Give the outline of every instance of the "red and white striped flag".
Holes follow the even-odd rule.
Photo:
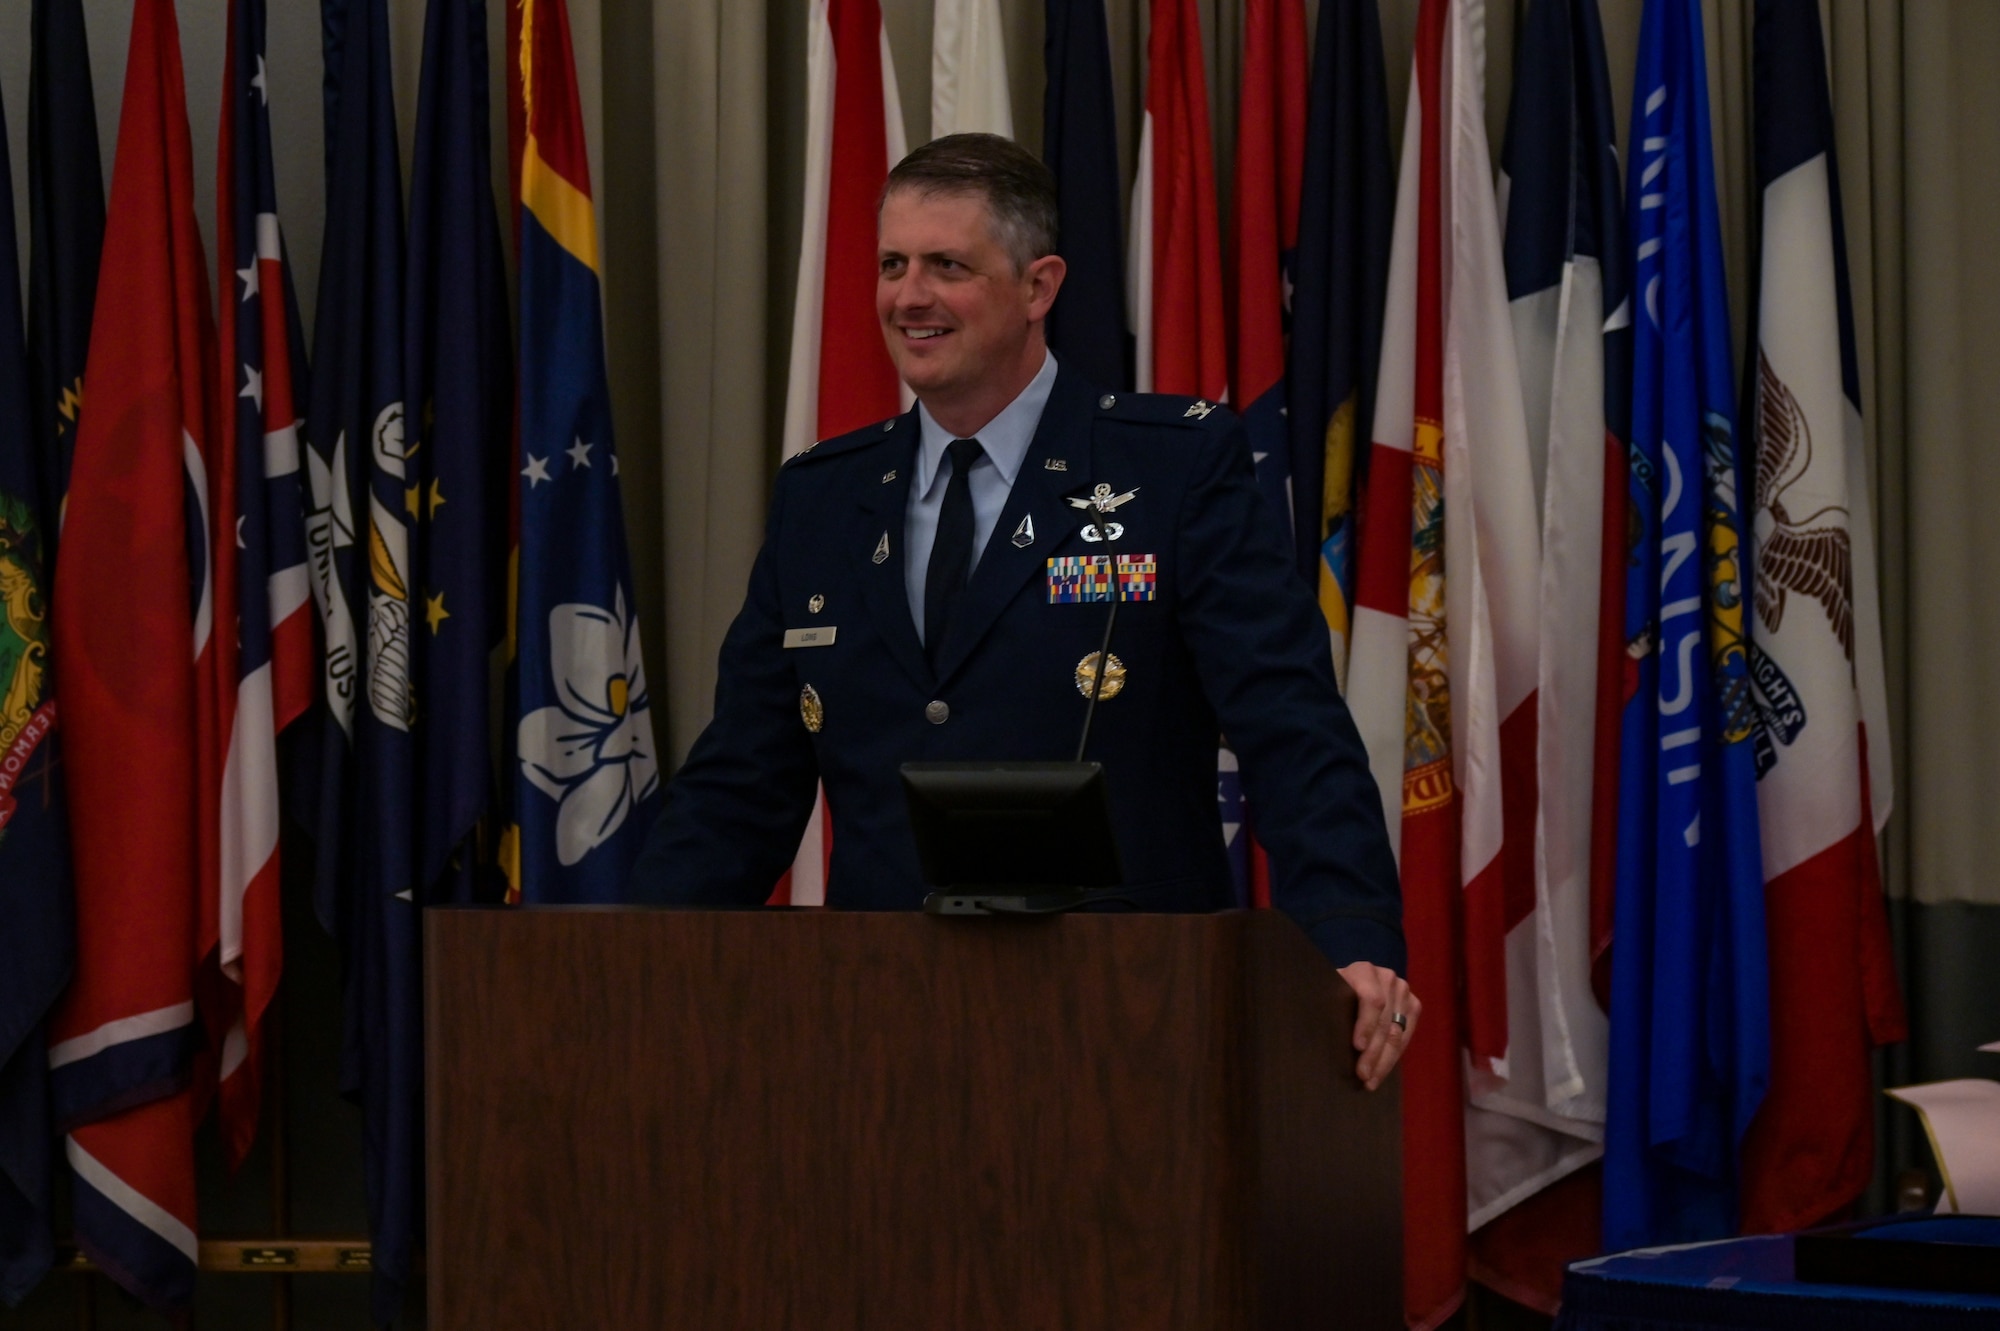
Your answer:
[[[215,631],[197,665],[202,691],[202,954],[227,983],[219,995],[225,1009],[210,1018],[223,1028],[218,1109],[226,1152],[239,1165],[257,1134],[262,1086],[261,1024],[281,973],[282,937],[279,903],[277,733],[308,708],[315,682],[299,442],[302,341],[275,203],[264,56],[265,0],[233,0],[219,134],[217,227],[220,396],[207,456]]]
[[[1227,401],[1228,373],[1220,246],[1201,34],[1194,0],[1152,0],[1145,117],[1131,211],[1128,256],[1132,307],[1130,323],[1137,343],[1135,386],[1140,391],[1195,396],[1215,402]]]
[[[812,0],[808,54],[808,122],[803,225],[783,442],[783,456],[898,413],[907,402],[875,317],[877,198],[890,168],[905,155],[906,141],[892,62],[877,0]],[[792,870],[772,898],[777,904],[823,905],[832,832],[823,795],[817,803]]]
[[[1476,1069],[1491,1070],[1507,1056],[1506,922],[1533,903],[1536,725],[1536,619],[1539,534],[1484,127],[1482,0],[1423,0],[1405,138],[1359,569],[1348,698],[1369,751],[1399,855],[1413,988],[1435,998],[1427,1033],[1405,1061],[1404,1130],[1406,1314],[1414,1327],[1436,1326],[1463,1298],[1467,1226],[1464,1048]]]
[[[73,1176],[73,1223],[79,1245],[127,1290],[159,1308],[179,1307],[193,1296],[197,1256],[191,1063],[199,1038],[194,1007],[198,925],[196,658],[212,637],[214,608],[207,550],[211,504],[204,457],[214,362],[204,258],[193,209],[191,153],[179,43],[171,0],[138,0],[134,8],[117,147],[85,384],[92,406],[81,419],[59,559],[54,635],[75,876],[77,938],[74,978],[53,1016],[50,1037],[51,1089]]]

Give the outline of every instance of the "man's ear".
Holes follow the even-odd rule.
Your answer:
[[[1060,255],[1050,254],[1034,260],[1025,269],[1022,280],[1028,289],[1030,302],[1028,314],[1031,321],[1041,321],[1047,317],[1066,274],[1066,263]]]

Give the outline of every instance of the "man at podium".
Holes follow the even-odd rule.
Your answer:
[[[1358,994],[1358,1074],[1376,1087],[1407,1047],[1422,1007],[1406,982],[1398,876],[1364,749],[1335,684],[1324,623],[1253,476],[1247,437],[1228,409],[1186,398],[1107,391],[1061,366],[1045,345],[1044,321],[1063,282],[1053,177],[1031,153],[996,135],[956,134],[918,148],[892,170],[879,205],[877,311],[892,360],[918,400],[911,412],[815,445],[782,467],[745,602],[722,647],[714,716],[672,784],[631,885],[637,900],[755,906],[789,866],[822,784],[834,830],[826,903],[840,909],[915,909],[926,895],[899,778],[900,763],[927,760],[1050,760],[1073,752],[1094,686],[1099,693],[1086,756],[1104,765],[1127,897],[1154,911],[1213,911],[1234,904],[1216,800],[1217,735],[1230,737],[1273,869],[1273,895]],[[1120,611],[1107,659],[1099,649],[1114,594]]]

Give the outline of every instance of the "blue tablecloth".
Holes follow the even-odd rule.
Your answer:
[[[2000,1328],[2000,1297],[1799,1282],[1794,1275],[1794,1235],[1736,1239],[1674,1248],[1638,1250],[1577,1263],[1568,1268],[1557,1331],[1690,1331],[1694,1328],[1731,1328],[1740,1331],[1966,1331],[1970,1328]],[[1994,1260],[2000,1263],[2000,1223],[1910,1219],[1887,1222],[1860,1235],[1926,1241],[1940,1237],[1995,1246]]]

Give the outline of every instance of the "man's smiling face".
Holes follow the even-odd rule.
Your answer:
[[[893,190],[883,201],[879,215],[877,309],[889,351],[901,376],[926,403],[981,395],[982,387],[1011,383],[1027,363],[1032,329],[1046,313],[1054,293],[1040,294],[1033,268],[1021,273],[994,233],[986,200],[978,194],[926,194],[914,189]],[[1041,363],[1041,342],[1035,337],[1029,376]]]

